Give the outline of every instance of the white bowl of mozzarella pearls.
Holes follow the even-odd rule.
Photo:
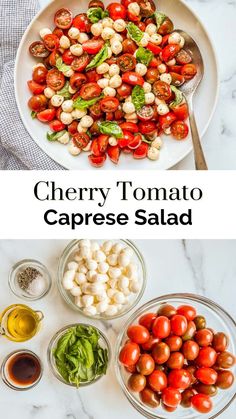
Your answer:
[[[125,314],[135,307],[138,302],[141,298],[145,289],[146,281],[146,270],[143,258],[136,246],[130,240],[93,240],[83,239],[71,241],[65,249],[60,260],[58,272],[58,284],[60,292],[67,303],[72,307],[88,317],[102,319],[112,319],[117,318]]]

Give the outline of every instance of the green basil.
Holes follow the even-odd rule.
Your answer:
[[[171,85],[171,89],[172,91],[175,95],[175,100],[171,102],[169,106],[171,107],[169,108],[174,108],[178,106],[183,100],[183,94],[180,90],[175,87],[176,86]]]
[[[147,66],[149,65],[154,56],[152,52],[147,49],[146,49],[143,47],[139,47],[136,53],[136,57],[137,61],[141,63],[146,65]]]
[[[51,141],[56,141],[68,131],[64,130],[63,131],[50,133],[49,131],[47,134],[47,140],[53,142]]]
[[[70,99],[71,98],[71,94],[69,92],[69,88],[70,84],[69,81],[67,81],[63,88],[57,92],[57,94],[62,96],[66,99]]]
[[[37,112],[33,111],[31,113],[31,118],[34,119],[37,117]]]
[[[104,18],[109,16],[109,13],[106,9],[105,11],[100,7],[93,7],[88,9],[87,14],[88,19],[93,23],[97,23],[100,20]]]
[[[164,13],[160,12],[155,12],[154,16],[155,16],[157,28],[157,31],[163,23],[166,18],[166,15]]]
[[[108,43],[105,43],[105,44],[101,49],[95,56],[88,65],[87,64],[86,70],[92,69],[98,66],[104,62],[108,57],[109,56],[108,49]]]
[[[130,37],[130,38],[138,44],[139,44],[143,37],[144,33],[132,22],[130,22],[127,26],[127,30]]]
[[[144,106],[145,102],[145,94],[144,90],[142,86],[137,85],[133,88],[131,96],[133,104],[134,104],[135,108],[137,111],[141,109]]]
[[[104,121],[104,122],[99,123],[99,128],[101,133],[104,134],[116,137],[117,138],[122,138],[123,134],[122,130],[119,125],[115,122],[108,121]]]
[[[80,97],[79,97],[74,101],[73,106],[76,109],[80,109],[82,110],[88,108],[93,105],[98,101],[102,99],[105,96],[101,95],[100,96],[89,100],[85,100]]]
[[[66,65],[63,61],[61,57],[56,60],[56,65],[57,69],[63,73],[64,74],[71,69],[71,67]]]

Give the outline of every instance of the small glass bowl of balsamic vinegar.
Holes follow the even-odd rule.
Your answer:
[[[9,354],[4,360],[1,367],[1,375],[4,382],[7,386],[14,390],[21,391],[29,390],[38,384],[42,377],[43,371],[42,363],[38,356],[34,353],[25,349],[15,351]]]

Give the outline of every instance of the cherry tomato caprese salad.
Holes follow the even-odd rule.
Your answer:
[[[30,44],[29,53],[40,60],[33,68],[32,80],[28,81],[28,87],[32,94],[28,103],[32,117],[49,124],[50,130],[47,134],[48,141],[55,141],[67,145],[69,153],[77,157],[82,151],[89,152],[88,158],[90,163],[97,168],[103,166],[108,156],[113,163],[118,164],[121,152],[132,154],[135,159],[149,158],[151,160],[158,160],[162,143],[161,134],[170,134],[178,141],[186,138],[189,130],[186,120],[188,116],[188,107],[179,87],[196,75],[197,71],[190,52],[184,49],[185,39],[174,28],[173,21],[163,13],[157,10],[153,0],[121,0],[121,3],[110,3],[106,8],[101,0],[90,0],[87,12],[73,16],[69,8],[63,8],[57,11],[54,18],[55,29],[43,28],[40,32],[41,40]]]

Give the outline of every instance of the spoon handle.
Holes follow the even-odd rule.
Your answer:
[[[189,103],[189,116],[190,126],[192,137],[193,146],[195,163],[196,170],[208,170],[203,151],[201,144],[201,143],[195,118],[193,109],[192,98],[190,98]]]

